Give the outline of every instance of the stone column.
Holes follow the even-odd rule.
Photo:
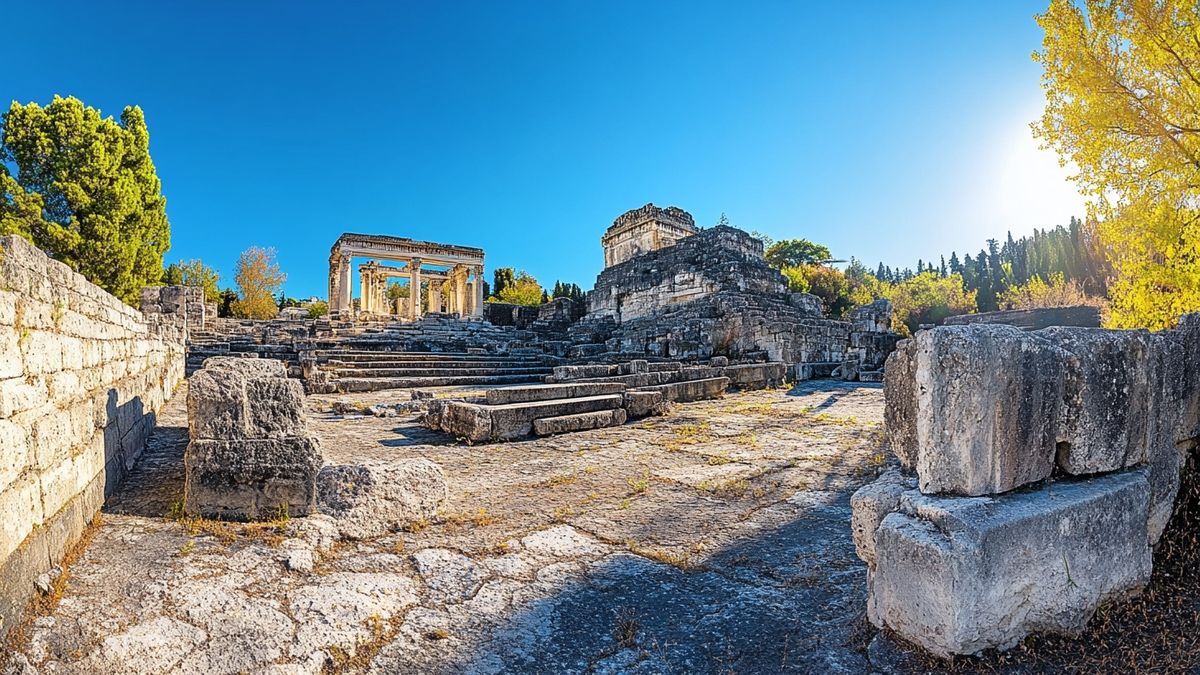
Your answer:
[[[419,319],[422,315],[421,306],[421,269],[422,259],[418,258],[414,258],[409,262],[410,272],[410,296],[409,309],[410,319],[415,320]]]
[[[461,267],[456,275],[456,304],[460,318],[466,318],[467,314],[467,268]]]
[[[359,267],[360,303],[360,311],[366,313],[371,311],[372,281],[369,267],[364,265]]]
[[[430,282],[426,308],[426,312],[436,312],[440,311],[440,291],[434,282]]]
[[[327,297],[328,310],[331,313],[337,310],[338,294],[339,291],[338,286],[339,275],[340,270],[337,267],[337,261],[331,258],[329,265],[328,294]]]
[[[474,301],[472,309],[472,316],[483,316],[484,298],[484,290],[483,265],[475,266],[474,273]]]
[[[351,282],[352,268],[350,256],[343,255],[340,260],[339,281],[339,301],[338,299],[339,310],[349,313],[352,307]]]

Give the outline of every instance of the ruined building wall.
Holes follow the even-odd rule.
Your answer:
[[[702,298],[722,290],[783,296],[787,291],[784,276],[764,262],[762,242],[740,230],[725,226],[719,226],[689,237],[672,246],[639,255],[619,264],[606,268],[598,277],[593,291],[588,294],[589,316],[607,315],[619,322],[635,319],[666,307]]]
[[[7,632],[34,591],[34,580],[57,564],[77,541],[104,501],[140,454],[158,410],[184,376],[185,321],[176,314],[144,314],[128,306],[18,237],[0,237],[0,635]]]
[[[606,268],[619,264],[639,255],[673,245],[697,232],[693,217],[685,211],[676,207],[660,208],[651,203],[627,212],[618,217],[602,237],[601,241],[604,251]]]

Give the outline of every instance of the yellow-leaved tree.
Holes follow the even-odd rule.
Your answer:
[[[1047,103],[1042,119],[1033,125],[1036,136],[1079,170],[1073,179],[1088,200],[1089,216],[1098,221],[1100,235],[1117,275],[1110,287],[1111,311],[1107,322],[1114,327],[1171,327],[1181,313],[1200,310],[1200,8],[1195,0],[1085,0],[1083,6],[1072,0],[1052,0],[1048,10],[1036,19],[1045,32],[1042,50],[1033,56],[1044,67],[1043,82]]]
[[[286,279],[286,274],[282,273],[276,260],[274,250],[269,248],[250,247],[241,254],[237,263],[235,278],[238,288],[238,299],[233,303],[232,312],[237,318],[264,319],[275,318],[280,311],[276,299]]]

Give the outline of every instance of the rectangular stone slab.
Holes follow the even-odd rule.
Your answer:
[[[546,384],[499,388],[486,391],[485,396],[488,405],[500,405],[514,403],[560,399],[622,393],[626,388],[625,384],[608,382],[592,382],[585,383]]]
[[[539,419],[533,420],[533,431],[535,435],[544,436],[620,425],[625,423],[627,416],[625,409],[619,408],[614,410],[606,410]]]
[[[1008,649],[1032,632],[1045,630],[1073,634],[1081,630],[1101,603],[1138,593],[1150,579],[1152,565],[1147,533],[1149,485],[1142,469],[1096,478],[1057,482],[1037,490],[1015,492],[993,498],[942,498],[926,496],[915,490],[901,494],[899,510],[886,516],[874,534],[874,566],[869,572],[868,617],[877,626],[887,626],[908,640],[942,656],[977,653],[988,648]]]
[[[664,400],[675,402],[689,402],[719,398],[723,395],[729,383],[729,379],[725,377],[710,378],[671,383],[639,388],[639,391],[657,391],[662,393]]]
[[[199,439],[190,442],[185,453],[185,506],[188,512],[209,517],[234,520],[257,520],[277,517],[285,506],[289,516],[304,515],[312,512],[316,503],[316,476],[324,460],[314,441],[306,436],[278,439],[208,440]]]
[[[738,389],[749,390],[778,386],[782,384],[786,373],[786,365],[778,362],[773,363],[747,364],[728,366],[722,369],[722,374],[730,379],[730,385]]]

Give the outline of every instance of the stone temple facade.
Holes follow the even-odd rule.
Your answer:
[[[689,213],[676,207],[658,208],[651,202],[642,207],[628,211],[615,219],[602,238],[606,268],[626,261],[638,255],[670,246],[697,232],[694,220]]]

